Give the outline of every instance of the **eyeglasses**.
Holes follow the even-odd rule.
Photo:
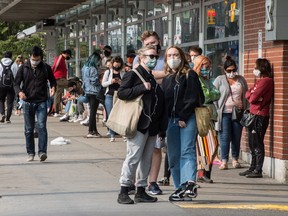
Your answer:
[[[149,59],[154,59],[154,58],[158,59],[160,57],[157,55],[142,55],[145,56],[149,56],[151,58]]]
[[[234,69],[226,70],[227,73],[236,72],[237,70],[235,67]]]

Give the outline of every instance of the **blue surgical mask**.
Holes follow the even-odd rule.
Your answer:
[[[194,67],[194,63],[192,62],[190,62],[189,65],[192,70]]]
[[[206,68],[201,68],[200,71],[201,76],[206,77],[208,77],[210,74],[210,70],[204,69]]]
[[[149,59],[146,63],[146,66],[151,70],[153,70],[155,67],[157,63],[157,59],[155,58],[151,59],[150,57]]]

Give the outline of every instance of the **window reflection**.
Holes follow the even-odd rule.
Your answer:
[[[127,26],[126,31],[126,42],[127,50],[133,49],[134,50],[140,49],[142,46],[141,38],[140,38],[143,31],[143,25],[144,24],[140,23],[139,24]]]
[[[149,31],[156,31],[159,36],[161,39],[161,45],[165,47],[166,46],[168,46],[168,18],[169,17],[165,16],[163,17],[149,21],[146,24],[146,29]]]
[[[112,47],[113,51],[112,49],[113,54],[119,54],[121,53],[121,49],[122,35],[121,29],[114,29],[116,30],[109,31],[108,34],[108,44]]]

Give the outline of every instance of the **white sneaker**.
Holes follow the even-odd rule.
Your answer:
[[[67,119],[68,115],[69,114],[66,114],[58,119],[60,119],[60,121],[66,119]]]
[[[74,122],[80,122],[84,120],[83,115],[79,115],[78,118],[73,121]]]
[[[115,142],[115,138],[113,136],[111,139],[110,137],[110,142]]]
[[[69,118],[69,122],[75,122],[78,118],[77,114],[76,116],[75,114],[70,120]]]
[[[58,113],[56,113],[55,112],[54,117],[60,117],[62,115]]]
[[[89,116],[87,116],[86,119],[85,119],[79,123],[82,125],[89,123]]]

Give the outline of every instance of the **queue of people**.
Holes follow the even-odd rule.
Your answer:
[[[257,79],[254,85],[249,88],[244,77],[239,74],[237,64],[230,56],[226,56],[222,73],[213,80],[212,61],[206,56],[202,55],[202,49],[198,47],[190,47],[189,52],[185,53],[180,47],[174,45],[167,48],[165,52],[161,50],[160,39],[156,32],[145,31],[141,36],[143,47],[136,53],[130,50],[127,54],[127,63],[119,56],[112,57],[112,49],[109,45],[104,47],[103,55],[97,52],[92,53],[82,67],[82,80],[78,82],[74,80],[68,80],[66,62],[72,55],[71,50],[65,50],[56,58],[52,67],[45,63],[43,59],[43,50],[36,46],[31,49],[29,58],[26,63],[17,58],[17,63],[12,61],[12,52],[6,52],[0,66],[0,123],[11,123],[10,119],[15,97],[20,101],[24,111],[26,150],[28,155],[27,162],[34,161],[36,151],[42,163],[48,158],[47,149],[47,121],[48,99],[54,98],[53,107],[55,116],[60,116],[61,106],[65,107],[64,115],[59,121],[79,122],[85,120],[85,124],[88,128],[87,138],[99,138],[103,136],[97,131],[96,115],[99,105],[103,106],[105,119],[108,119],[113,106],[113,97],[116,93],[121,100],[132,100],[142,94],[143,108],[135,136],[125,138],[127,145],[127,154],[121,170],[120,183],[120,190],[117,201],[121,204],[132,204],[136,202],[157,202],[155,195],[162,195],[159,185],[165,186],[170,184],[170,174],[172,177],[175,190],[169,197],[169,201],[190,201],[198,196],[198,187],[197,182],[213,183],[211,177],[213,162],[220,152],[220,170],[227,171],[231,148],[232,167],[237,169],[242,167],[239,161],[241,137],[243,128],[238,119],[233,118],[233,109],[248,110],[256,116],[252,126],[248,130],[248,139],[252,159],[249,169],[238,174],[250,178],[263,178],[262,169],[265,155],[264,138],[269,122],[269,109],[273,92],[273,84],[271,64],[267,59],[257,59],[253,73]],[[199,137],[196,121],[195,108],[203,106],[208,107],[211,115],[208,134],[204,137]],[[165,171],[164,178],[157,183],[162,158],[161,143],[166,143]],[[4,84],[3,79],[9,69],[12,73],[10,86]],[[36,150],[34,138],[34,129],[37,125],[38,131],[38,153]],[[111,142],[115,142],[116,132],[108,128],[108,134]],[[104,88],[104,101],[99,99],[100,90]],[[140,80],[133,69],[138,71],[145,81]],[[135,198],[131,199],[131,187],[135,192]],[[7,104],[7,113],[5,113],[5,104]],[[62,96],[65,89],[67,94]]]

